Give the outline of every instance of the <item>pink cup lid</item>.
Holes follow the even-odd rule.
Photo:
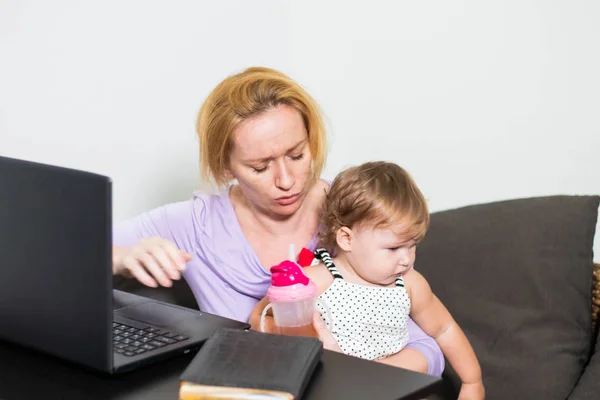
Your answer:
[[[272,274],[271,281],[272,286],[276,286],[280,287],[285,286],[290,286],[296,284],[308,285],[310,283],[310,279],[305,274],[300,265],[292,261],[286,260],[277,265],[270,268],[271,274]]]
[[[301,266],[294,262],[286,260],[270,269],[272,274],[271,285],[267,293],[269,300],[273,302],[287,302],[304,300],[312,297],[316,297],[317,293],[317,287],[304,273]]]
[[[292,302],[301,301],[316,297],[318,291],[316,285],[310,281],[308,285],[298,284],[287,286],[270,286],[267,293],[267,296],[271,302]]]

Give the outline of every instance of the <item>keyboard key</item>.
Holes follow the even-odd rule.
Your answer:
[[[113,322],[113,346],[115,353],[127,356],[132,356],[143,353],[147,351],[151,351],[164,346],[188,339],[189,337],[178,333],[150,326],[138,327],[134,327],[124,324]]]
[[[159,337],[157,337],[156,340],[161,341],[168,344],[176,343],[177,341],[170,338],[165,337],[161,336]]]

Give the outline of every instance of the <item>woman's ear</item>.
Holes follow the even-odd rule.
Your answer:
[[[226,167],[223,171],[223,174],[227,181],[231,181],[235,178],[234,177],[231,171],[227,168]]]
[[[352,247],[353,233],[351,229],[347,227],[341,227],[336,234],[336,242],[338,247],[342,250],[347,252],[351,251]]]

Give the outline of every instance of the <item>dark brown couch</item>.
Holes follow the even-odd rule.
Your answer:
[[[592,314],[597,315],[600,299],[593,307],[593,241],[600,197],[594,196],[551,196],[481,204],[432,214],[431,229],[419,247],[416,268],[428,279],[433,290],[445,304],[469,337],[481,363],[488,399],[545,399],[600,400],[600,346],[597,329],[592,327]],[[178,282],[173,289],[145,289],[132,280],[124,281],[117,279],[118,288],[190,307],[198,308],[185,282]],[[455,399],[460,383],[448,364],[444,376],[446,399]],[[596,295],[600,290],[596,285]]]

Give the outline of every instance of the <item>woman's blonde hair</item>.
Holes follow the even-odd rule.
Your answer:
[[[344,170],[333,181],[320,215],[321,230],[320,235],[321,244],[330,249],[337,249],[336,238],[338,230],[343,227],[355,228],[359,227],[384,228],[396,229],[402,226],[402,232],[397,232],[409,238],[419,241],[423,238],[429,226],[430,217],[426,200],[409,173],[399,166],[393,163],[377,161],[379,162],[370,162]]]
[[[309,146],[312,157],[312,177],[313,181],[320,176],[326,157],[326,134],[319,107],[309,94],[297,83],[279,71],[263,67],[251,67],[237,74],[230,76],[217,85],[204,102],[198,114],[196,128],[200,143],[201,171],[204,178],[213,180],[220,186],[226,184],[228,180],[225,173],[227,169],[232,148],[232,134],[242,121],[265,112],[279,105],[289,105],[301,113],[308,134]]]

